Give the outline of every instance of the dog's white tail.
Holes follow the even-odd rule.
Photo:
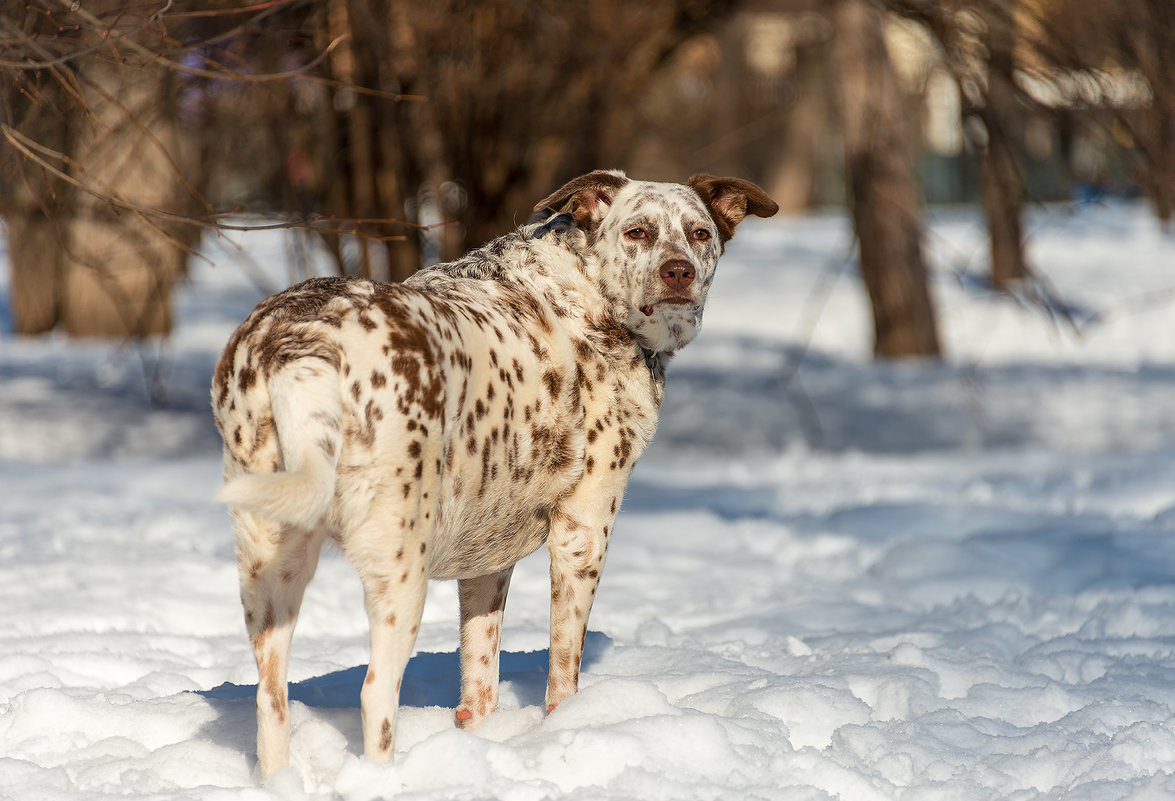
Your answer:
[[[286,366],[267,381],[273,419],[285,469],[281,472],[244,474],[231,479],[218,495],[218,499],[232,507],[245,510],[275,522],[308,528],[317,526],[328,510],[334,495],[337,466],[343,443],[342,414],[338,374],[334,368],[320,359],[304,359]]]

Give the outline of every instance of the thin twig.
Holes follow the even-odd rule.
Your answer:
[[[63,153],[44,146],[26,137],[7,124],[0,124],[0,134],[17,150],[30,160],[56,177],[115,208],[132,212],[141,217],[172,221],[206,229],[240,231],[254,231],[288,229],[304,229],[320,233],[351,234],[375,241],[389,242],[403,241],[408,237],[398,234],[381,235],[359,230],[360,225],[392,225],[419,230],[429,230],[449,223],[423,225],[391,218],[344,218],[316,215],[304,220],[293,220],[257,225],[245,225],[226,223],[217,218],[239,214],[238,210],[211,213],[207,219],[145,206],[131,202],[106,185],[96,188],[54,166],[48,159],[52,158],[87,175],[85,168]],[[183,251],[198,258],[205,258],[158,227],[155,223],[144,220]]]

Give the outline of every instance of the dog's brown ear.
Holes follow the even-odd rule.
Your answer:
[[[557,212],[569,211],[581,227],[589,228],[605,216],[617,191],[630,182],[623,172],[598,170],[572,180],[546,198],[535,205],[534,211],[538,212],[547,209]]]
[[[687,183],[699,196],[707,207],[718,228],[720,241],[723,245],[733,236],[735,227],[749,215],[772,217],[778,210],[778,206],[762,189],[750,182],[734,178],[721,178],[700,173],[688,179]]]

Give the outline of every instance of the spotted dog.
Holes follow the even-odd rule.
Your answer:
[[[360,696],[365,753],[379,762],[392,759],[401,678],[418,632],[428,579],[457,579],[460,599],[461,700],[455,714],[457,726],[472,728],[496,708],[502,616],[513,565],[545,543],[549,549],[551,588],[548,711],[577,689],[586,626],[616,515],[632,468],[654,434],[669,356],[695,338],[719,255],[746,215],[771,216],[778,206],[753,183],[699,174],[684,184],[637,182],[616,171],[597,171],[571,181],[534,208],[553,213],[457,260],[422,271],[400,286],[353,278],[312,278],[262,302],[232,336],[216,368],[211,392],[216,423],[224,441],[225,486],[219,497],[231,508],[246,625],[258,667],[258,756],[263,777],[287,764],[290,733],[286,670],[294,625],[324,542],[333,539],[359,571],[370,623],[370,661]]]

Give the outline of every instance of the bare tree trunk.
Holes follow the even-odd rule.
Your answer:
[[[1154,144],[1152,148],[1152,168],[1145,182],[1147,193],[1151,198],[1157,218],[1165,225],[1170,226],[1175,220],[1175,108],[1161,105],[1157,97],[1148,115],[1149,126],[1148,137]]]
[[[990,2],[986,3],[987,87],[985,108],[976,110],[986,129],[987,140],[981,163],[981,190],[989,231],[991,247],[991,279],[993,287],[1002,288],[1027,276],[1024,258],[1021,223],[1023,194],[1023,181],[1017,156],[1021,113],[1018,108],[1013,80],[1013,20],[1007,2]]]
[[[3,209],[9,241],[12,282],[10,303],[15,333],[33,336],[50,331],[60,323],[65,269],[65,256],[67,235],[63,212],[71,203],[72,189],[67,183],[9,150],[11,183],[8,202]],[[60,152],[68,152],[68,127],[64,118],[53,111],[65,102],[65,92],[58,84],[47,84],[41,90],[41,103],[28,105],[25,117],[15,121],[17,127],[26,135],[47,147]]]
[[[859,241],[861,272],[872,304],[875,327],[874,354],[879,357],[940,356],[935,316],[929,293],[921,243],[921,208],[913,161],[904,135],[900,90],[887,54],[882,29],[884,18],[879,8],[866,0],[826,0],[833,26],[835,60],[838,66],[846,167],[854,227]]]
[[[1152,91],[1151,103],[1145,110],[1139,129],[1141,145],[1148,167],[1142,172],[1140,184],[1151,201],[1158,219],[1165,224],[1171,224],[1175,215],[1175,55],[1170,37],[1175,36],[1175,9],[1169,0],[1144,0],[1140,5],[1141,24],[1131,31],[1128,38],[1135,58]]]
[[[171,288],[187,257],[173,233],[159,223],[130,210],[115,210],[88,194],[77,192],[68,224],[67,265],[62,324],[71,336],[138,337],[171,333]],[[166,73],[111,67],[93,61],[81,69],[86,78],[85,111],[101,121],[101,126],[77,121],[83,130],[72,147],[82,182],[103,187],[140,208],[174,210],[179,199],[178,178],[169,165],[167,153],[178,153],[178,129],[174,116],[166,111],[168,92]]]
[[[338,172],[327,191],[326,212],[344,220],[405,219],[405,202],[414,182],[405,173],[405,165],[412,163],[403,136],[405,110],[396,101],[347,89],[336,89],[333,100],[336,117],[337,146],[344,161],[338,164]],[[384,89],[411,82],[415,65],[403,59],[399,40],[412,40],[411,20],[400,2],[385,0],[332,0],[328,8],[329,40],[346,35],[346,41],[333,53],[329,64],[332,77],[348,85]],[[359,265],[340,265],[379,279],[401,281],[420,268],[420,253],[416,232],[401,226],[358,224]],[[328,164],[337,157],[335,153],[319,153],[323,162]],[[334,236],[331,242],[341,254],[341,240]]]
[[[94,58],[51,69],[21,71],[18,75],[19,92],[9,92],[5,109],[11,116],[14,146],[0,153],[14,177],[8,213],[13,277],[13,315],[18,332],[32,334],[59,327],[71,335],[119,338],[166,334],[171,330],[170,293],[174,277],[181,271],[195,228],[177,234],[176,226],[153,215],[150,209],[173,213],[186,209],[191,197],[184,193],[177,118],[169,103],[173,87],[167,71],[151,70],[126,55],[120,58]],[[49,38],[54,35],[52,14],[39,18],[30,7],[28,33]],[[89,2],[79,20],[88,21],[117,10],[118,2]],[[32,146],[16,146],[19,137]],[[80,37],[96,33],[85,28]]]

